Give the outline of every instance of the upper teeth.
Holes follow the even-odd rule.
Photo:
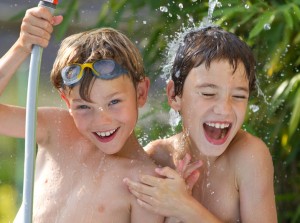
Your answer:
[[[110,131],[104,132],[97,132],[97,136],[98,135],[102,137],[109,136],[115,132],[117,130],[115,129]]]
[[[227,123],[206,123],[207,125],[211,127],[224,129],[225,128],[229,127],[229,124]]]

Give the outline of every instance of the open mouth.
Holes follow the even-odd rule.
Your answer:
[[[99,141],[104,142],[108,142],[112,140],[116,134],[116,132],[120,129],[118,128],[111,130],[107,131],[97,132],[92,133],[97,137]]]
[[[218,144],[223,144],[227,139],[232,125],[230,123],[212,122],[208,122],[203,124],[205,135],[208,141],[213,144],[220,145]]]

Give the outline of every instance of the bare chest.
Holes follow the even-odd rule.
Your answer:
[[[126,187],[122,181],[124,177],[124,172],[117,173],[115,169],[107,165],[87,165],[74,159],[67,162],[63,159],[47,160],[38,171],[36,179],[34,197],[34,222],[61,222],[68,223],[85,222],[89,223],[98,222],[130,223],[130,205],[131,197]]]
[[[194,187],[193,192],[193,196],[204,206],[212,213],[220,219],[225,222],[240,222],[239,195],[238,189],[236,187],[235,182],[234,175],[229,172],[226,172],[225,169],[214,169],[213,171],[207,172],[202,174],[200,179]]]

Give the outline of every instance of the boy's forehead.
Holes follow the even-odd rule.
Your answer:
[[[249,83],[244,64],[240,62],[237,65],[236,70],[234,67],[230,62],[229,60],[222,60],[218,61],[212,61],[210,65],[211,66],[206,66],[204,62],[199,66],[195,68],[192,69],[188,76],[194,76],[190,78],[192,78],[194,82],[195,83],[200,81],[201,82],[205,80],[209,80],[215,82],[216,82],[220,81],[226,77],[231,79],[232,80],[242,82],[246,84],[248,84]]]
[[[121,76],[111,79],[105,80],[107,79],[96,78],[90,88],[90,95],[91,99],[99,97],[107,97],[115,94],[128,92],[131,89],[135,89],[133,84],[131,80],[128,76],[129,75],[121,75]],[[75,86],[74,86],[70,92],[70,97],[82,98],[80,96],[80,91],[81,83],[80,83]]]

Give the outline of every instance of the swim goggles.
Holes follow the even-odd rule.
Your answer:
[[[93,75],[97,77],[98,78],[104,79],[106,80],[113,79],[123,74],[128,74],[128,71],[113,60],[109,59],[101,59],[103,60],[98,60],[91,63],[78,64],[76,63],[65,67],[61,70],[61,74],[63,81],[64,85],[69,86],[78,83],[82,78],[84,73],[84,69],[89,67],[92,71]]]

